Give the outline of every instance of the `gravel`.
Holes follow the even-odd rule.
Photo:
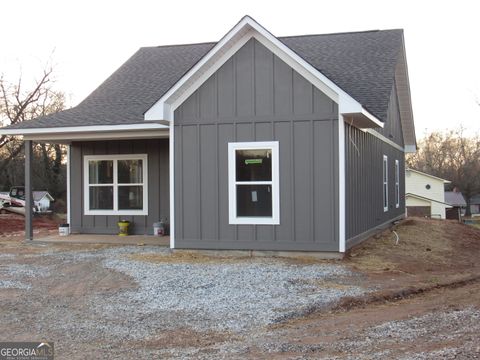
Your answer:
[[[124,357],[148,358],[165,357],[205,359],[212,358],[240,358],[252,348],[257,348],[268,354],[296,353],[298,358],[322,358],[324,353],[342,354],[338,359],[381,359],[390,358],[413,359],[468,359],[473,354],[480,354],[477,335],[480,331],[480,310],[476,308],[436,312],[404,320],[390,321],[351,334],[332,333],[341,340],[307,344],[298,343],[298,339],[282,339],[264,335],[274,329],[268,326],[309,312],[313,309],[326,309],[343,297],[361,295],[370,290],[357,286],[360,275],[353,273],[341,264],[330,262],[308,264],[269,258],[256,258],[210,261],[150,262],[134,260],[127,255],[167,255],[169,250],[156,247],[113,247],[108,249],[57,252],[51,251],[14,257],[3,257],[0,267],[0,289],[17,289],[23,294],[20,299],[8,296],[2,299],[2,307],[10,310],[2,312],[2,327],[9,330],[18,324],[17,333],[22,335],[26,331],[54,340],[59,353],[74,354],[77,344],[91,344],[91,351],[99,358]],[[210,334],[224,336],[225,340],[198,346],[194,343],[147,347],[137,345],[149,340],[161,338],[186,329],[194,334]],[[435,350],[424,352],[410,348],[410,344],[418,342],[433,345]],[[466,335],[472,339],[463,342],[461,347],[451,345],[455,340]],[[110,287],[112,279],[124,279],[125,286]],[[82,269],[74,283],[71,277],[76,268]],[[130,354],[128,344],[136,344]],[[103,281],[110,285],[102,288]],[[398,349],[404,349],[400,357]]]
[[[213,264],[197,263],[178,264],[141,262],[110,256],[103,263],[105,267],[131,276],[139,285],[138,289],[117,294],[109,298],[100,309],[105,314],[127,313],[131,316],[147,316],[158,312],[176,314],[175,324],[163,323],[165,327],[189,326],[197,330],[234,331],[243,331],[252,327],[272,324],[300,310],[315,307],[326,307],[342,297],[362,294],[364,290],[355,286],[328,287],[318,285],[326,281],[338,281],[339,278],[352,277],[353,274],[340,265],[329,264],[301,265],[288,264],[279,260],[256,259],[233,262]]]
[[[0,290],[1,288],[8,289],[6,288],[13,289],[22,289],[27,290],[31,288],[31,286],[22,282],[18,281],[6,280],[0,280]]]
[[[187,328],[199,331],[246,333],[252,329],[281,321],[310,309],[328,307],[342,297],[362,294],[365,290],[352,284],[358,276],[341,265],[331,263],[299,264],[278,259],[255,258],[201,262],[155,263],[131,260],[127,255],[134,254],[167,255],[170,250],[157,247],[113,247],[108,249],[61,252],[49,251],[22,257],[28,264],[13,263],[0,268],[1,277],[8,277],[9,282],[0,283],[4,287],[14,287],[30,291],[23,306],[32,308],[43,307],[38,319],[39,333],[51,330],[58,334],[86,341],[93,341],[99,337],[121,341],[147,338],[162,331]],[[81,301],[87,305],[78,308],[70,304],[70,299],[63,297],[52,299],[42,286],[29,289],[37,277],[44,277],[50,287],[69,283],[62,273],[62,268],[87,262],[104,268],[106,272],[111,271],[123,273],[138,286],[108,293],[89,292],[81,294]]]

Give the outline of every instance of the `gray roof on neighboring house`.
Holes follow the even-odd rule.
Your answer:
[[[46,191],[33,191],[33,197],[34,201],[39,201],[43,199],[46,195],[52,202],[54,200],[52,196]]]
[[[78,106],[58,113],[10,126],[9,128],[39,128],[75,126],[129,124],[144,122],[143,114],[171,87],[215,45],[215,43],[202,43],[198,44],[177,45],[141,48],[83,101]],[[349,94],[380,120],[385,122],[390,95],[394,82],[395,67],[400,55],[403,51],[403,30],[376,31],[284,37],[277,38]]]
[[[466,202],[461,192],[449,191],[445,191],[445,203],[446,203],[453,206],[457,206],[461,207],[466,206]]]

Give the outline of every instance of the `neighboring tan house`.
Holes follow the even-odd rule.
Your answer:
[[[276,37],[247,15],[218,42],[141,48],[78,106],[61,112],[0,129],[0,134],[23,136],[26,152],[26,189],[30,188],[32,141],[65,143],[68,149],[67,189],[69,222],[73,233],[115,234],[119,219],[130,220],[133,234],[153,234],[153,223],[165,218],[169,219],[171,248],[334,252],[340,253],[405,215],[404,153],[417,150],[402,29],[319,35]],[[30,221],[27,217],[26,237],[31,238]]]
[[[37,207],[41,212],[45,212],[50,209],[51,205],[51,202],[55,200],[54,199],[47,191],[33,191],[33,196],[34,202]]]
[[[464,198],[462,193],[456,189],[453,191],[445,191],[445,199],[446,203],[450,205],[452,209],[448,209],[446,215],[447,219],[453,219],[461,221],[461,216],[463,211],[466,207],[466,202]]]
[[[449,184],[450,181],[412,169],[407,169],[405,174],[406,198],[406,202],[407,216],[416,216],[446,219],[446,208],[452,207],[445,202],[445,184]]]

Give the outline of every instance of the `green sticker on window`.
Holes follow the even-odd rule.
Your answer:
[[[246,165],[255,164],[261,164],[263,161],[263,159],[246,159],[245,162]]]

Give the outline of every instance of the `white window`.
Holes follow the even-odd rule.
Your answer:
[[[383,204],[384,212],[388,211],[388,157],[385,155],[383,155]]]
[[[276,140],[272,142],[250,142],[228,143],[229,208],[229,224],[279,224],[279,144]]]
[[[85,215],[148,215],[148,202],[147,171],[148,167],[146,154],[137,154],[133,155],[98,155],[84,156],[84,211]]]
[[[395,160],[395,196],[396,208],[399,208],[400,202],[400,177],[399,160]]]

